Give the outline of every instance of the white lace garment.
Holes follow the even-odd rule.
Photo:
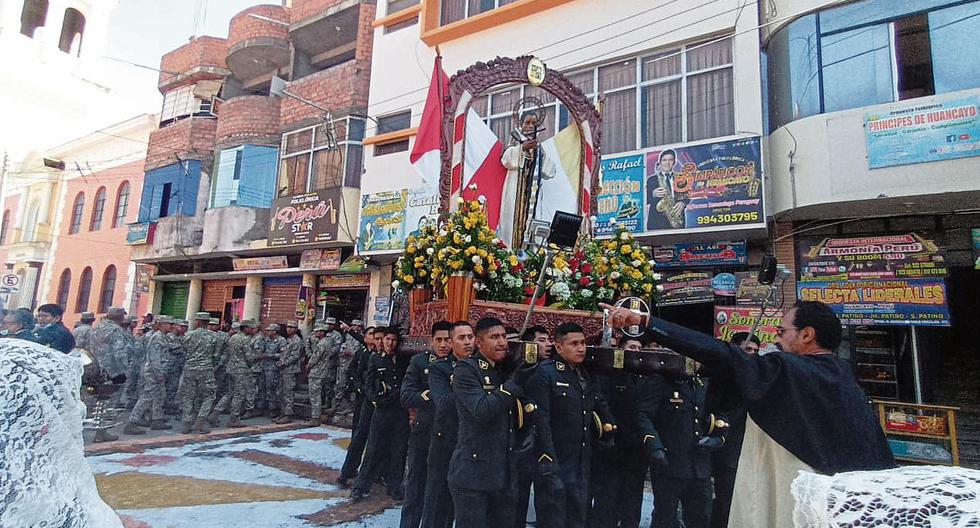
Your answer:
[[[949,528],[980,527],[980,471],[956,467],[934,466],[908,466],[890,470],[841,473],[833,476],[825,476],[801,471],[792,484],[792,492],[795,499],[794,524],[797,528],[849,528],[853,527],[902,528]]]
[[[19,339],[0,338],[0,527],[123,528],[120,519],[100,498],[91,469],[84,457],[82,426],[85,410],[79,392],[83,368],[80,360],[46,347]]]

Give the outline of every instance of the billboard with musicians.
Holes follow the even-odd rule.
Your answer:
[[[609,232],[609,219],[614,217],[631,232],[638,235],[651,235],[689,231],[706,231],[730,229],[734,227],[761,227],[765,225],[764,192],[759,137],[645,151],[640,154],[604,157],[602,163],[602,189],[598,197],[599,209],[596,234],[600,236]],[[643,173],[641,182],[635,182],[637,173]]]

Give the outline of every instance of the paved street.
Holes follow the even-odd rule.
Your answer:
[[[338,487],[334,481],[343,462],[350,436],[349,430],[335,426],[271,432],[167,447],[149,448],[142,451],[91,455],[89,459],[103,499],[119,513],[127,528],[186,528],[208,526],[291,528],[326,526],[353,527],[394,527],[398,525],[399,510],[378,485],[376,496],[356,505],[349,502],[348,491]],[[653,497],[647,492],[642,525],[649,525]]]

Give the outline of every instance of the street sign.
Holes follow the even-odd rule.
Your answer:
[[[19,287],[20,279],[17,275],[8,273],[3,275],[0,278],[0,287],[2,287],[2,293],[13,293],[18,291]]]

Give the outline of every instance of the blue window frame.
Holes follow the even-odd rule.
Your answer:
[[[196,206],[201,173],[201,162],[197,160],[189,160],[145,172],[144,183],[142,190],[138,222],[156,221],[160,218],[176,215],[191,216],[196,215]]]
[[[274,147],[245,145],[227,149],[219,152],[216,158],[214,182],[211,199],[211,207],[223,207],[233,205],[252,207],[270,207],[275,193],[276,175],[278,159],[278,149]]]

